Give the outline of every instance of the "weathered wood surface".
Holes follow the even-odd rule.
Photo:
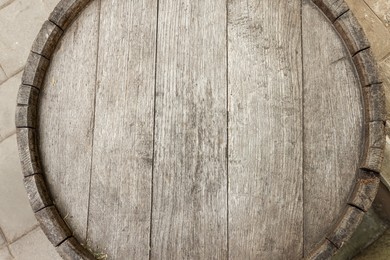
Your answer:
[[[304,116],[303,128],[304,138],[304,161],[303,165],[304,173],[304,186],[305,252],[308,253],[317,242],[322,238],[329,228],[330,224],[336,222],[346,206],[346,202],[355,183],[354,178],[358,170],[363,137],[363,115],[361,99],[360,85],[348,51],[332,26],[315,6],[308,0],[304,0],[303,11],[303,65],[305,69],[303,74],[304,96],[303,110]]]
[[[378,174],[383,156],[383,91],[371,53],[359,26],[342,0],[246,1],[221,0],[209,2],[146,0],[142,1],[62,0],[44,25],[33,46],[20,88],[16,118],[19,148],[26,186],[33,208],[49,239],[65,259],[92,259],[92,255],[82,248],[74,236],[97,255],[107,255],[109,259],[226,259],[289,259],[327,259],[348,239],[371,204],[378,187]],[[64,35],[54,52],[57,42],[65,29]],[[38,118],[35,112],[40,94]],[[89,6],[76,18],[89,1]],[[50,57],[51,65],[46,75]]]
[[[228,149],[229,163],[229,255],[231,259],[281,259],[288,254],[295,259],[302,256],[303,238],[303,214],[302,130],[301,11],[301,0],[286,1],[282,0],[252,1],[242,1],[229,1],[228,19],[229,68],[229,83],[228,87],[229,99],[229,145]]]
[[[226,1],[222,0],[208,1],[170,0],[160,2],[159,7],[156,86],[155,145],[153,192],[151,255],[152,259],[225,259],[228,253],[227,240],[227,161],[226,157],[227,135],[227,112],[226,108],[227,96],[226,88],[227,84],[226,23]]]
[[[40,94],[39,115],[39,142],[43,168],[53,200],[59,206],[59,210],[62,216],[71,227],[76,237],[81,240],[86,240],[86,233],[89,199],[89,192],[91,168],[92,141],[93,135],[95,86],[96,74],[97,41],[99,12],[99,1],[94,1],[84,11],[82,16],[67,30],[54,53]]]
[[[100,23],[96,89],[96,99],[94,127],[93,155],[91,181],[88,234],[88,239],[95,251],[107,253],[112,259],[147,259],[149,254],[153,150],[153,116],[154,112],[155,64],[157,9],[157,1],[153,0],[137,1],[129,1],[121,0],[114,3],[110,1],[102,1],[100,11]]]

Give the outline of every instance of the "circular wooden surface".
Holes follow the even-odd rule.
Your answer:
[[[283,259],[287,254],[292,259],[327,259],[348,240],[370,206],[377,192],[384,145],[384,94],[368,42],[356,20],[343,1],[320,0],[272,1],[218,1],[210,3],[139,1],[111,3],[107,0],[62,0],[43,26],[34,44],[25,69],[19,93],[16,119],[18,141],[25,183],[32,207],[46,235],[65,259],[92,259],[106,254],[113,259],[173,258],[254,259]]]

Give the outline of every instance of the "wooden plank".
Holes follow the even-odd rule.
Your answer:
[[[16,108],[15,124],[17,128],[36,128],[37,116],[37,109],[36,105],[29,106],[19,105]]]
[[[53,204],[47,189],[43,178],[41,174],[34,174],[36,175],[29,176],[24,178],[24,183],[31,206],[34,212],[36,212],[48,206],[53,205]]]
[[[52,58],[40,96],[39,112],[40,150],[43,167],[49,189],[62,217],[66,218],[66,222],[71,226],[75,236],[81,240],[85,240],[86,236],[89,188],[91,165],[95,87],[95,80],[98,33],[99,1],[94,1],[82,14],[67,31],[61,40]]]
[[[356,172],[359,166],[360,149],[363,145],[363,110],[360,91],[360,86],[348,51],[329,21],[309,1],[305,0],[303,8],[303,30],[304,92],[304,178],[305,254],[311,251],[316,243],[322,239],[343,212],[350,192],[354,185]]]
[[[303,238],[302,133],[301,28],[301,0],[286,1],[282,0],[237,0],[228,2],[229,82],[229,251],[230,259],[283,259],[288,255],[290,259],[302,259]]]
[[[377,121],[385,121],[386,119],[386,111],[385,94],[384,89],[382,84],[374,84],[364,88],[363,91],[365,106],[366,119],[368,122]]]
[[[89,219],[88,230],[88,238],[94,251],[103,252],[111,259],[147,259],[149,255],[149,246],[153,145],[153,122],[154,100],[156,35],[157,18],[157,0],[132,1],[124,0],[117,0],[114,5],[111,1],[102,1],[99,46],[99,55],[97,71],[96,115],[95,124]]]
[[[83,10],[85,9],[85,6],[92,0],[61,0],[50,15],[49,20],[55,24],[63,30],[66,30],[70,24],[74,21],[75,17]],[[99,1],[101,0],[96,0]]]
[[[35,53],[39,54],[49,59],[50,59],[52,54],[55,49],[58,42],[63,33],[62,29],[50,21],[45,21],[45,22],[42,27],[33,44],[31,51]]]
[[[226,90],[227,84],[226,68],[227,64],[226,49],[226,1],[222,0],[209,1],[169,0],[160,2],[159,17],[156,101],[155,149],[153,195],[151,259],[227,259],[227,162],[226,158],[227,138]]]
[[[312,0],[312,2],[318,6],[321,10],[328,18],[333,23],[336,19],[349,10],[349,8],[345,2],[344,0]]]
[[[337,247],[327,239],[324,239],[313,251],[310,255],[309,255],[304,259],[311,260],[327,260],[331,258],[335,253],[337,251]]]
[[[358,179],[353,192],[349,200],[349,204],[354,206],[360,209],[365,212],[366,212],[370,209],[371,205],[374,200],[377,193],[380,181],[380,176],[377,174],[372,172],[362,171]]]
[[[16,130],[17,134],[17,140],[19,153],[19,157],[21,162],[22,170],[23,174],[25,177],[40,173],[42,172],[41,168],[41,164],[39,159],[37,142],[36,131],[35,129],[27,128],[19,128]]]
[[[22,84],[33,86],[39,89],[41,86],[45,77],[45,74],[47,69],[49,65],[49,60],[46,58],[36,53],[30,52],[22,77]]]
[[[19,89],[17,99],[17,103],[18,105],[33,106],[37,106],[38,103],[39,91],[37,88],[25,85],[21,85]]]
[[[79,244],[77,240],[73,237],[71,237],[59,245],[56,249],[60,256],[65,260],[95,260],[94,256],[88,251]]]
[[[35,213],[36,218],[40,223],[43,231],[47,237],[50,242],[55,246],[57,246],[71,236],[72,233],[64,221],[59,214],[55,206],[49,206]]]
[[[357,53],[353,58],[357,71],[359,75],[362,86],[367,86],[375,84],[379,84],[382,83],[374,57],[370,48],[364,50]]]
[[[338,222],[335,229],[327,236],[327,240],[328,239],[338,248],[340,248],[346,242],[347,242],[361,222],[363,218],[364,214],[365,213],[361,210],[355,207],[351,206],[347,206],[346,210],[345,211],[342,215],[342,217]]]
[[[343,39],[352,56],[353,55],[362,50],[370,47],[369,41],[365,35],[363,30],[358,21],[353,14],[352,11],[348,11],[339,17],[334,23],[335,28]]]

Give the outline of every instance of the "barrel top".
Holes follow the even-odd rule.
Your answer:
[[[41,29],[32,47],[23,75],[17,101],[16,122],[18,143],[25,185],[32,208],[46,235],[63,258],[156,259],[261,259],[281,259],[288,254],[293,259],[328,259],[349,239],[371,205],[377,192],[385,142],[384,131],[385,114],[383,89],[369,43],[356,19],[343,0],[275,0],[157,1],[61,0]]]

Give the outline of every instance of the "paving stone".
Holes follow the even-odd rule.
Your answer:
[[[387,56],[390,51],[390,32],[376,15],[363,0],[346,0],[348,5],[356,17],[363,28],[371,44],[372,49],[374,54],[378,61],[382,59]]]
[[[369,6],[372,9],[385,25],[385,26],[389,28],[390,26],[390,1],[388,0],[365,0],[365,1]]]
[[[10,135],[15,132],[15,117],[16,99],[18,91],[21,81],[21,72],[15,76],[9,79],[0,86],[0,142],[6,137]]]
[[[7,247],[2,247],[4,248],[0,248],[0,259],[3,260],[10,260],[14,259],[11,255]]]
[[[3,236],[1,229],[0,231],[0,248],[1,248],[6,245],[6,241],[4,237]]]
[[[14,257],[19,260],[62,260],[58,254],[55,249],[52,245],[48,240],[41,229],[37,228],[20,239],[14,243],[10,245],[10,249]]]
[[[29,204],[23,183],[22,178],[21,168],[18,155],[16,141],[16,135],[13,135],[0,143],[0,197],[1,195],[0,204],[0,227],[3,231],[6,238],[9,242],[13,242],[38,224]]]
[[[53,9],[58,0],[33,1],[19,0],[15,0],[10,4],[1,9],[0,10],[0,65],[7,75],[11,75],[23,67],[27,59],[32,43],[40,29],[44,21],[48,18],[49,14]]]
[[[2,68],[0,66],[0,84],[2,84],[7,78],[7,76]]]

